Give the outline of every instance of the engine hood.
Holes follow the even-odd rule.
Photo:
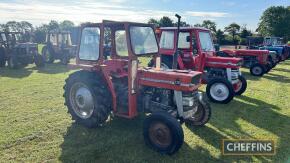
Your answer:
[[[214,56],[210,56],[212,57],[207,57],[206,60],[206,66],[210,67],[214,67],[229,68],[237,68],[241,66],[242,65],[243,59],[241,58],[222,57]]]
[[[263,55],[267,54],[268,56],[269,52],[268,50],[235,50],[235,54],[240,55],[246,54],[255,55]]]

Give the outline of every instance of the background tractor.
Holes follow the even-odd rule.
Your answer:
[[[44,65],[44,61],[42,57],[38,52],[38,45],[35,43],[28,42],[28,41],[24,39],[23,34],[18,32],[0,32],[1,37],[0,40],[0,67],[4,67],[5,66],[7,61],[8,61],[8,66],[13,69],[14,69],[27,66],[28,64],[35,63],[37,67],[43,67]]]
[[[217,56],[226,57],[237,58],[241,58],[243,59],[243,63],[242,66],[248,68],[250,68],[250,73],[254,76],[262,76],[266,73],[267,73],[276,65],[275,61],[272,61],[268,59],[273,57],[271,57],[272,51],[270,54],[270,51],[266,50],[223,50],[216,53]]]
[[[81,27],[81,33],[78,53],[76,59],[76,64],[69,64],[73,68],[83,69],[73,73],[66,80],[64,98],[65,96],[65,104],[68,108],[69,113],[76,122],[88,127],[94,127],[99,126],[105,123],[111,113],[115,116],[131,119],[142,113],[146,113],[143,129],[143,134],[145,142],[148,146],[157,151],[164,154],[172,154],[178,151],[182,145],[184,137],[181,123],[184,122],[188,125],[201,126],[208,122],[211,112],[209,104],[202,94],[197,91],[200,86],[201,73],[194,71],[185,71],[173,69],[167,70],[160,68],[160,57],[157,57],[157,63],[155,67],[140,68],[138,65],[140,56],[147,56],[158,55],[158,46],[153,27],[147,24],[123,22],[102,21],[102,23],[92,24],[83,24]],[[111,41],[111,50],[107,57],[104,56],[105,34]]]
[[[52,63],[56,60],[58,59],[60,60],[62,64],[68,64],[70,59],[75,57],[77,45],[72,45],[71,37],[71,33],[66,31],[61,31],[63,32],[48,32],[46,38],[46,45],[43,47],[42,51],[42,55],[44,56],[46,64],[47,63]]]
[[[275,51],[278,55],[278,59],[279,61],[283,61],[287,59],[289,57],[290,53],[289,49],[288,49],[287,45],[284,45],[283,42],[283,38],[277,37],[265,37],[264,40],[263,46],[258,49],[264,50],[264,49],[272,51]]]
[[[207,84],[206,93],[210,100],[214,102],[221,103],[227,103],[231,101],[235,95],[240,95],[245,92],[247,85],[246,79],[241,75],[240,68],[242,64],[242,59],[237,58],[233,58],[217,57],[214,55],[215,51],[211,35],[210,30],[204,28],[186,27],[181,28],[179,33],[177,33],[178,29],[175,27],[167,27],[155,30],[159,39],[160,52],[162,60],[162,67],[167,68],[172,68],[173,64],[175,51],[178,50],[180,54],[177,59],[177,64],[179,69],[184,70],[195,70],[203,73],[202,83]],[[150,62],[150,66],[154,65],[153,60]],[[178,39],[178,49],[175,45]]]

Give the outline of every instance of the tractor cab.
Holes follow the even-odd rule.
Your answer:
[[[70,32],[66,31],[51,31],[47,33],[46,38],[46,45],[44,46],[42,50],[42,54],[44,57],[46,63],[52,63],[56,60],[58,59],[60,60],[62,64],[68,64],[68,63],[70,59],[75,57],[77,47],[76,45],[72,45],[71,34]]]
[[[69,112],[76,121],[88,127],[95,127],[104,124],[112,112],[116,116],[130,119],[135,117],[142,112],[147,114],[144,123],[143,133],[146,144],[158,152],[166,154],[173,154],[180,148],[183,142],[183,135],[180,123],[184,122],[191,125],[200,126],[208,122],[210,115],[210,108],[208,103],[203,97],[202,93],[197,91],[200,86],[201,72],[161,68],[160,63],[159,49],[153,27],[148,24],[125,22],[104,21],[101,23],[94,23],[82,24],[80,33],[78,53],[76,59],[76,64],[70,64],[71,67],[80,69],[69,76],[64,87],[65,91],[64,95]],[[140,62],[141,56],[156,56],[156,66],[143,68],[139,66]]]
[[[178,50],[180,51],[180,57],[178,60],[178,64],[180,69],[190,69],[197,70],[202,72],[204,68],[207,64],[212,64],[214,63],[221,68],[226,67],[224,63],[232,63],[227,65],[231,68],[238,68],[240,67],[238,63],[241,62],[241,59],[221,58],[215,56],[215,49],[210,31],[210,30],[204,28],[190,27],[182,27],[180,29],[178,42],[179,42]],[[161,28],[156,30],[157,36],[160,36],[159,44],[160,48],[160,52],[163,56],[162,58],[167,62],[169,56],[173,54],[176,49],[174,45],[177,35],[177,27],[167,27]]]

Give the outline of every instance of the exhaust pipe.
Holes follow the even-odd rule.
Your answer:
[[[178,61],[177,63],[179,53],[178,48],[179,33],[180,31],[180,22],[181,16],[177,14],[175,14],[175,18],[176,16],[178,20],[177,27],[177,36],[176,45],[176,49],[174,54],[173,59],[172,69],[177,69],[177,67]]]

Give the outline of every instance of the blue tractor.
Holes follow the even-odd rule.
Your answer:
[[[287,59],[289,56],[290,50],[289,52],[289,47],[286,46],[288,45],[283,45],[283,38],[277,37],[265,37],[264,40],[263,46],[258,49],[264,50],[275,51],[278,55],[278,59],[279,61],[283,61]]]

